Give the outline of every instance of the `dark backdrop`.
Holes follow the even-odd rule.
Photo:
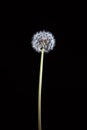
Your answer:
[[[78,40],[74,39],[78,36],[74,25],[75,19],[73,19],[72,11],[68,15],[69,9],[65,11],[64,5],[61,9],[59,4],[57,3],[58,6],[56,8],[56,3],[51,3],[41,3],[34,5],[37,3],[32,4],[28,4],[28,6],[21,6],[21,5],[16,8],[10,7],[13,8],[12,14],[10,9],[7,14],[3,15],[4,19],[1,35],[0,46],[0,63],[1,85],[1,90],[2,96],[1,100],[3,105],[2,106],[2,113],[4,113],[3,120],[8,120],[7,126],[12,128],[20,129],[24,129],[37,130],[37,105],[39,70],[40,54],[34,51],[32,47],[31,42],[33,34],[40,30],[44,30],[52,32],[55,37],[56,41],[56,45],[53,51],[50,52],[44,56],[43,80],[42,97],[42,122],[43,130],[57,129],[61,129],[65,128],[69,129],[74,128],[78,124],[77,120],[81,118],[79,114],[80,109],[80,103],[82,103],[82,93],[78,92],[79,88],[85,87],[82,82],[80,75],[81,73],[81,68],[79,72],[78,57],[79,59],[78,53],[76,53],[77,49],[75,44]]]

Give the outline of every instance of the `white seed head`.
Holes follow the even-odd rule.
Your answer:
[[[41,52],[41,51],[43,48],[45,53],[46,51],[46,53],[50,51],[51,49],[52,51],[55,45],[55,40],[53,35],[51,34],[53,33],[43,31],[39,31],[41,32],[37,32],[36,35],[35,33],[32,39],[32,46],[37,52]]]

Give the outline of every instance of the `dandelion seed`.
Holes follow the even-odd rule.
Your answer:
[[[32,46],[37,52],[41,52],[43,47],[44,51],[45,53],[46,51],[46,53],[50,51],[51,49],[52,51],[55,45],[55,40],[53,35],[51,34],[53,33],[43,31],[39,31],[41,32],[37,32],[36,35],[35,33],[32,39]]]

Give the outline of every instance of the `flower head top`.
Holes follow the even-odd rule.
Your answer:
[[[42,49],[44,49],[44,52],[49,52],[51,49],[52,51],[55,45],[55,41],[54,37],[50,32],[40,31],[41,32],[37,32],[36,35],[35,33],[32,39],[32,46],[37,52],[41,52]]]

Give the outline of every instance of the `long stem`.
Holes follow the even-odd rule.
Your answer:
[[[42,83],[42,79],[43,69],[43,65],[44,53],[44,49],[42,49],[41,53],[40,66],[39,80],[39,84],[38,93],[38,130],[42,130],[41,121],[41,97]]]

